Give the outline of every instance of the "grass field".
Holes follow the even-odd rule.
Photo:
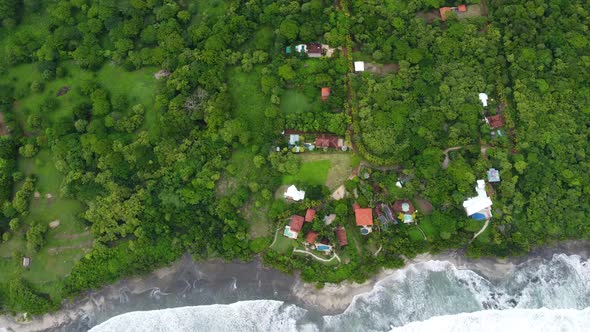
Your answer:
[[[291,184],[296,180],[309,184],[324,184],[332,191],[344,183],[351,173],[356,162],[358,166],[358,161],[351,154],[341,153],[305,153],[298,156],[302,159],[302,166],[300,170],[297,174],[293,175],[283,176],[282,184]]]
[[[299,113],[303,112],[308,111],[310,107],[310,103],[307,97],[303,94],[293,90],[285,91],[281,97],[281,103],[280,107],[283,114],[288,114]]]
[[[296,241],[292,239],[290,239],[282,235],[283,229],[280,229],[275,242],[270,248],[273,250],[283,254],[290,253],[296,245]]]
[[[330,160],[319,160],[317,161],[310,161],[303,163],[300,169],[297,174],[291,175],[285,175],[282,180],[283,184],[301,183],[309,185],[325,185],[328,175],[330,168]]]
[[[424,240],[424,238],[421,232],[415,227],[411,227],[408,231],[408,234],[411,240],[415,242],[425,241]]]
[[[437,228],[430,221],[426,221],[418,220],[418,224],[420,227],[424,232],[429,240],[433,240],[438,238],[439,236],[439,232]]]

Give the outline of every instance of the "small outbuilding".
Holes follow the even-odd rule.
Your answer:
[[[22,266],[26,268],[30,266],[31,259],[28,257],[24,257],[23,259]]]
[[[314,231],[309,231],[306,235],[305,241],[309,244],[311,245],[315,245],[317,237],[318,237],[319,233]]]
[[[499,172],[498,170],[494,168],[490,168],[487,173],[488,178],[488,182],[492,183],[496,183],[501,181]]]
[[[354,68],[355,72],[364,72],[365,70],[365,63],[362,61],[355,61],[354,64]]]
[[[506,124],[505,123],[501,115],[498,114],[498,115],[491,116],[486,118],[486,120],[491,128],[494,129],[496,129],[504,126]]]
[[[345,228],[343,227],[339,227],[335,229],[335,234],[340,246],[343,247],[348,245],[347,237]]]
[[[479,93],[479,98],[482,103],[483,107],[487,107],[488,105],[488,97],[486,93]]]
[[[305,217],[305,222],[312,222],[316,215],[316,210],[310,208],[308,209],[307,209]]]
[[[306,45],[307,49],[307,54],[309,57],[316,58],[321,57],[323,54],[323,49],[321,44],[319,43],[309,43]]]

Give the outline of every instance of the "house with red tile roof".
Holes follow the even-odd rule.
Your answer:
[[[356,225],[361,227],[361,234],[365,235],[369,234],[372,230],[373,220],[372,209],[370,208],[358,208],[354,210],[355,214]]]
[[[290,224],[286,226],[283,235],[289,238],[293,239],[297,239],[298,235],[302,228],[304,221],[304,216],[294,215],[291,218]]]
[[[347,237],[345,228],[343,227],[339,227],[335,229],[335,234],[340,246],[343,247],[348,245]]]
[[[316,210],[310,208],[308,209],[307,209],[304,221],[307,222],[312,222],[315,217],[316,213]]]
[[[506,124],[505,123],[501,115],[497,114],[499,115],[495,115],[487,117],[486,120],[489,124],[492,129],[496,129],[504,126]]]
[[[315,245],[317,237],[318,237],[319,233],[314,231],[309,231],[306,235],[305,240],[307,243],[311,245]]]
[[[322,134],[316,137],[315,142],[315,146],[318,148],[332,148],[337,149],[341,148],[344,144],[344,140],[338,137],[339,136]]]
[[[462,4],[456,7],[443,7],[439,9],[439,12],[442,20],[444,21],[447,19],[449,14],[453,12],[456,13],[463,13],[467,11],[467,6],[464,4]]]

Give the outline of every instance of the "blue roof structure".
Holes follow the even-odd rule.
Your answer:
[[[488,170],[487,174],[488,178],[488,182],[492,183],[501,181],[499,171],[494,168],[492,168]]]

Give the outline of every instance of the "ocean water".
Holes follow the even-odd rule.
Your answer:
[[[520,264],[500,280],[490,280],[472,270],[458,268],[448,261],[432,261],[411,265],[378,282],[371,291],[357,296],[344,312],[334,315],[324,315],[311,309],[296,305],[295,301],[270,299],[243,300],[228,304],[203,305],[147,311],[128,312],[109,319],[93,327],[91,331],[325,331],[544,331],[590,331],[590,262],[576,255],[557,254],[550,259],[534,258]]]

